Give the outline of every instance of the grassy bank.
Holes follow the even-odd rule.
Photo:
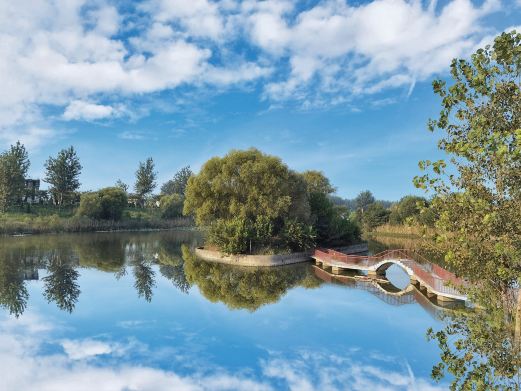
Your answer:
[[[11,210],[6,213],[0,214],[0,235],[56,233],[133,230],[160,229],[169,229],[183,227],[193,227],[193,221],[191,218],[183,217],[172,219],[162,219],[157,209],[140,209],[130,208],[126,210],[123,217],[120,221],[98,220],[76,216],[74,209],[59,209],[51,207],[35,207],[33,206],[30,211],[24,210]]]

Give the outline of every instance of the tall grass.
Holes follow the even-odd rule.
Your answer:
[[[368,234],[374,234],[382,236],[384,235],[393,236],[416,237],[432,236],[434,233],[434,228],[427,228],[415,225],[407,226],[409,225],[396,225],[387,224],[377,227]]]

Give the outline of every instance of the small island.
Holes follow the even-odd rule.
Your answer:
[[[320,171],[309,171],[298,173],[290,169],[279,158],[264,154],[255,148],[243,151],[233,150],[222,158],[216,157],[206,162],[199,173],[188,180],[184,210],[184,215],[193,215],[197,226],[206,233],[206,246],[197,250],[197,255],[203,259],[247,266],[275,266],[309,260],[309,251],[317,246],[345,246],[360,242],[360,230],[358,225],[350,216],[346,209],[335,206],[329,196],[335,191],[328,178]]]

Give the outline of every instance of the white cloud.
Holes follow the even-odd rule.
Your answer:
[[[129,100],[133,95],[173,89],[183,84],[201,85],[215,83],[221,86],[253,80],[266,74],[258,64],[236,61],[232,68],[209,62],[213,50],[206,45],[190,41],[196,31],[206,31],[210,36],[219,35],[219,13],[213,4],[203,0],[186,7],[187,2],[177,2],[184,7],[173,7],[167,2],[161,2],[157,15],[150,11],[150,23],[139,26],[138,31],[127,39],[118,34],[125,22],[125,18],[112,6],[108,5],[102,0],[92,3],[82,0],[44,0],[36,2],[29,0],[0,3],[0,129],[3,140],[13,137],[26,127],[35,126],[29,115],[32,111],[38,117],[41,105],[52,105],[65,108],[63,118],[67,120],[75,119],[92,120],[110,117],[115,114],[114,105],[100,105],[92,102],[103,96],[107,99]],[[169,24],[175,18],[187,30],[182,34],[174,34],[174,29]]]
[[[422,1],[390,0],[373,1],[362,5],[351,6],[342,0],[323,1],[312,8],[302,12],[294,19],[285,15],[288,9],[264,10],[253,10],[247,20],[248,30],[253,42],[267,52],[287,59],[290,70],[289,74],[281,80],[273,81],[266,86],[266,95],[273,100],[295,99],[305,100],[328,97],[336,100],[340,94],[349,96],[379,92],[385,89],[409,85],[446,70],[452,58],[468,54],[486,31],[481,22],[485,16],[499,9],[499,0],[486,0],[481,6],[475,5],[469,0],[452,0],[440,9],[435,8],[436,1],[424,6]]]
[[[147,6],[155,15],[156,19],[161,22],[178,22],[185,28],[187,33],[192,36],[198,36],[216,39],[220,38],[224,33],[224,21],[220,13],[219,7],[216,3],[206,0],[193,0],[189,1],[181,0],[154,0]]]
[[[81,360],[103,355],[113,354],[114,353],[122,350],[119,346],[100,341],[89,339],[84,340],[64,340],[60,343],[68,357],[72,360]]]
[[[116,109],[137,96],[187,86],[200,89],[208,87],[225,88],[232,85],[266,79],[263,95],[275,105],[288,100],[306,107],[347,104],[356,96],[374,94],[388,89],[407,88],[412,91],[414,84],[446,70],[452,57],[468,55],[482,39],[495,33],[484,25],[486,17],[500,8],[500,0],[448,0],[442,3],[424,0],[376,0],[356,5],[345,0],[325,0],[299,10],[300,3],[288,0],[223,0],[144,0],[132,11],[119,12],[108,0],[89,2],[85,0],[0,1],[0,143],[23,133],[31,133],[35,144],[38,133],[27,129],[49,128],[40,111],[40,107],[50,105],[64,110],[63,120],[99,120],[130,113]]]
[[[79,100],[75,100],[70,103],[64,111],[63,118],[67,120],[77,120],[81,119],[90,120],[95,120],[104,118],[109,117],[115,114],[114,108],[110,106],[97,104],[83,101]]]
[[[145,135],[143,132],[135,131],[125,131],[120,133],[119,133],[118,137],[125,140],[141,140],[145,139]]]

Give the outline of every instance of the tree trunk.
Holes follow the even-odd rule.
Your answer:
[[[514,343],[516,347],[517,350],[521,349],[521,289],[519,289],[517,293],[517,305],[515,318],[516,326],[515,324],[514,337]]]

